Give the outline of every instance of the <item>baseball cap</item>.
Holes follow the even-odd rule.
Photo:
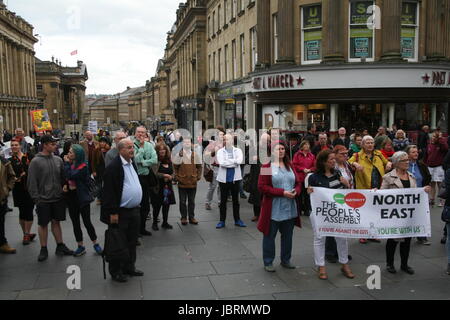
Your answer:
[[[42,136],[40,140],[41,144],[52,143],[57,142],[60,140],[58,139],[57,139],[51,135],[46,135]]]

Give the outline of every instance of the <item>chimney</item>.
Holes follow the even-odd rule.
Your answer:
[[[82,67],[83,65],[83,61],[79,61],[81,60],[77,61],[77,63],[78,67]]]
[[[55,61],[55,59],[53,55],[52,57],[52,63],[56,62]]]

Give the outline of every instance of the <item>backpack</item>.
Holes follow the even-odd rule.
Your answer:
[[[130,257],[128,246],[128,242],[126,237],[122,230],[119,228],[118,224],[110,224],[108,229],[105,232],[105,240],[104,249],[102,254],[103,262],[103,267],[104,279],[106,279],[105,262],[111,263],[112,262],[125,262],[129,261]]]

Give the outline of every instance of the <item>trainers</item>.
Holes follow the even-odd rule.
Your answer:
[[[31,242],[34,241],[35,237],[36,239],[36,234],[29,234],[30,240]]]
[[[16,253],[16,249],[15,249],[11,247],[10,247],[8,243],[5,244],[1,246],[0,247],[0,253],[7,254],[14,254]]]
[[[216,225],[216,229],[221,229],[225,227],[225,222],[221,221]]]
[[[30,235],[29,234],[25,234],[23,237],[23,242],[22,240],[23,245],[29,245],[31,241]]]
[[[167,223],[163,223],[161,227],[164,229],[168,229],[169,230],[173,229],[173,226]]]
[[[96,244],[93,246],[95,251],[98,255],[102,255],[103,254],[103,250],[101,246],[98,244]]]
[[[152,230],[157,231],[159,231],[159,228],[157,223],[153,223],[152,226]]]
[[[247,227],[242,220],[239,220],[235,221],[235,226],[242,227]]]
[[[247,196],[245,194],[241,194],[240,197],[242,199],[247,199]]]
[[[86,254],[86,248],[83,246],[78,246],[78,247],[73,254],[75,257],[79,257],[85,254]]]
[[[269,265],[264,267],[265,271],[270,272],[268,273],[272,273],[276,272],[275,267],[274,269],[273,265]]]
[[[431,242],[426,238],[419,238],[418,240],[417,238],[417,243],[423,245],[430,246],[431,244]]]
[[[74,254],[74,252],[72,250],[68,249],[66,245],[64,244],[59,244],[56,249],[55,254],[58,256],[73,256]]]
[[[210,204],[205,204],[205,208],[207,211],[211,211],[212,209]]]
[[[283,268],[290,269],[296,269],[296,267],[290,263],[282,263],[280,264]]]
[[[38,261],[41,262],[45,261],[46,259],[47,261],[48,255],[48,249],[45,247],[41,247],[40,253],[38,257]]]

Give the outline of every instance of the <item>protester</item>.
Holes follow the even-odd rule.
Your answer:
[[[431,176],[427,167],[422,160],[419,160],[419,152],[417,146],[413,145],[408,145],[404,151],[408,154],[409,160],[409,165],[408,172],[412,174],[416,179],[416,183],[418,188],[430,186],[431,188]],[[431,242],[425,237],[418,237],[418,243],[425,245],[431,245]]]
[[[258,182],[261,170],[261,166],[270,155],[270,148],[271,138],[268,133],[263,133],[257,146],[256,150],[256,154],[253,159],[256,163],[250,164],[250,192],[248,202],[252,204],[254,217],[253,215],[252,222],[257,222],[260,216],[261,207],[262,195],[259,190],[258,186]]]
[[[385,140],[389,138],[387,134],[387,130],[385,127],[381,126],[382,127],[379,127],[377,135],[376,134],[374,142],[375,144],[375,149],[377,150],[381,150],[382,148],[382,146]]]
[[[358,153],[361,151],[362,147],[362,142],[363,136],[360,134],[355,134],[354,139],[354,143],[351,144],[349,152],[349,158],[350,158],[354,155],[352,154]]]
[[[288,151],[289,159],[293,159],[295,155],[300,149],[300,142],[301,140],[299,134],[293,133],[292,133],[288,135],[288,142],[289,140]]]
[[[111,149],[110,140],[103,135],[99,140],[99,146],[95,149],[93,154],[92,175],[94,178],[98,187],[97,205],[100,205],[102,197],[103,181],[104,172],[106,167],[105,160],[107,152]]]
[[[195,217],[195,198],[197,190],[197,184],[200,180],[202,176],[202,167],[200,155],[195,152],[190,138],[184,138],[182,144],[182,148],[174,162],[174,171],[176,179],[178,183],[181,220],[182,225],[187,225],[189,216],[189,223],[195,225],[199,224]]]
[[[419,151],[419,159],[424,159],[426,155],[430,139],[430,128],[428,125],[424,125],[419,133],[418,142],[417,147],[418,145]]]
[[[152,236],[151,232],[146,230],[146,221],[150,211],[149,176],[151,167],[157,164],[158,158],[155,149],[149,142],[145,141],[147,130],[145,127],[141,126],[136,129],[134,144],[134,152],[135,150],[134,160],[138,170],[139,180],[141,184],[143,193],[140,211],[140,232],[141,236]]]
[[[69,152],[71,147],[74,142],[72,139],[68,139],[68,140],[64,142],[63,149],[62,155],[61,153],[60,155],[61,159],[65,160],[64,159],[64,157],[69,154]]]
[[[390,138],[386,138],[388,139],[385,139],[383,143],[382,142],[381,150],[380,150],[384,157],[388,160],[392,157],[395,152],[393,144],[391,139]]]
[[[106,154],[104,161],[105,161],[105,169],[119,154],[119,152],[117,147],[121,140],[126,139],[126,133],[122,131],[117,131],[114,138],[114,142],[115,146],[110,149]]]
[[[220,207],[220,188],[218,188],[218,184],[217,177],[219,170],[219,165],[217,161],[217,152],[223,148],[223,142],[225,134],[223,127],[218,127],[216,132],[215,141],[211,141],[205,151],[205,164],[210,167],[211,170],[213,170],[213,180],[209,183],[208,190],[206,198],[205,207],[208,211],[212,209],[211,205],[213,200],[215,190],[217,187],[218,203]]]
[[[158,232],[158,222],[159,214],[162,208],[163,222],[161,226],[164,229],[174,229],[168,222],[168,218],[170,206],[176,203],[172,183],[174,172],[172,163],[170,150],[165,143],[156,144],[155,150],[158,155],[158,163],[151,168],[158,180],[158,184],[150,190],[153,196],[152,198],[153,214],[153,222],[152,229]]]
[[[303,140],[307,140],[309,142],[311,150],[313,148],[314,148],[318,139],[318,136],[316,132],[316,125],[314,124],[308,124],[307,129],[307,133],[304,138]]]
[[[98,148],[99,143],[95,140],[93,135],[91,131],[86,131],[84,134],[84,140],[80,142],[80,144],[83,148],[85,152],[86,160],[87,158],[88,162],[89,173],[93,173],[92,166],[93,162],[94,150]]]
[[[4,157],[0,157],[0,253],[7,254],[15,254],[16,250],[9,245],[5,234],[5,217],[8,211],[8,207],[7,204],[8,200],[9,192],[13,189],[16,178],[13,167],[10,162],[5,159]]]
[[[215,228],[219,229],[224,228],[225,224],[227,209],[227,200],[229,192],[231,191],[233,206],[233,215],[236,226],[242,227],[246,227],[240,216],[239,194],[240,182],[242,179],[241,167],[240,166],[244,160],[242,151],[238,148],[234,148],[234,139],[232,135],[228,134],[224,138],[225,140],[224,147],[217,152],[217,160],[219,164],[219,170],[217,180],[219,183],[221,196],[220,211],[220,221]]]
[[[47,260],[48,256],[47,242],[48,240],[48,225],[51,221],[51,229],[57,245],[56,251],[56,255],[63,256],[73,255],[73,251],[68,249],[63,242],[63,237],[60,222],[66,220],[66,210],[63,195],[63,186],[65,182],[64,173],[64,165],[62,159],[53,155],[57,146],[57,139],[49,135],[44,135],[41,139],[43,151],[37,155],[31,162],[28,172],[27,188],[30,195],[36,205],[36,210],[39,226],[38,231],[40,240],[41,248],[38,260],[40,262]]]
[[[281,266],[287,269],[296,269],[291,263],[293,230],[295,225],[301,227],[299,209],[295,200],[296,196],[301,192],[301,183],[292,166],[286,151],[287,148],[283,142],[279,141],[272,144],[271,151],[272,156],[271,163],[262,166],[261,173],[258,184],[258,188],[263,196],[261,215],[258,224],[258,230],[264,234],[263,243],[263,260],[266,272],[275,272],[273,265],[275,257],[275,239],[279,230],[281,234]]]
[[[446,193],[446,198],[445,207],[450,207],[450,169],[447,169],[445,177]],[[450,223],[446,223],[447,249],[448,262],[447,269],[447,274],[450,275]]]
[[[163,136],[158,135],[157,137],[156,135],[155,142],[156,140],[156,145],[162,144],[165,145],[165,141]]]
[[[30,154],[31,149],[31,145],[26,141],[25,137],[25,133],[23,129],[21,128],[17,128],[15,131],[15,137],[16,141],[18,141],[21,147],[21,152],[25,154]]]
[[[341,174],[339,170],[336,170],[336,155],[330,150],[324,150],[318,154],[316,165],[316,173],[310,176],[308,182],[309,187],[308,192],[310,195],[314,191],[314,187],[317,187],[333,189],[349,189],[351,185]],[[326,245],[326,237],[320,237],[314,233],[314,257],[316,266],[318,267],[319,279],[323,280],[327,280],[328,278],[325,265]],[[347,278],[352,279],[355,277],[348,264],[349,260],[348,251],[348,240],[345,238],[335,238],[339,262],[342,264],[341,271]],[[314,220],[310,219],[314,229]]]
[[[82,145],[73,144],[65,158],[64,171],[67,182],[64,186],[64,190],[66,197],[69,210],[69,215],[72,221],[74,233],[78,246],[74,253],[74,256],[78,257],[86,253],[86,249],[83,242],[83,235],[81,227],[80,219],[80,215],[86,228],[93,245],[95,252],[100,255],[102,254],[102,248],[97,242],[97,237],[95,229],[91,221],[90,203],[94,200],[89,192],[88,181],[90,175],[89,173],[84,151]]]
[[[315,170],[315,166],[316,158],[310,151],[310,145],[308,141],[304,140],[300,146],[300,151],[295,154],[292,164],[295,170],[301,184],[301,192],[298,196],[298,203],[300,214],[303,210],[303,214],[306,216],[310,216],[311,208],[310,200],[309,196],[305,187],[305,179],[307,175],[313,173]]]
[[[375,146],[373,137],[369,136],[365,136],[362,141],[362,149],[359,153],[355,153],[349,162],[354,168],[356,172],[355,173],[356,189],[378,189],[381,187],[382,179],[386,172],[390,171],[392,167],[392,163],[387,160],[380,151],[374,149]],[[360,244],[367,244],[367,239],[360,239]],[[369,241],[377,242],[381,242],[379,239],[372,239]]]
[[[343,145],[347,150],[350,146],[350,139],[347,135],[346,137],[346,129],[344,128],[340,128],[338,131],[338,136],[333,142],[333,146],[335,147],[338,145]]]
[[[123,139],[118,143],[117,148],[120,154],[106,167],[104,178],[104,195],[102,203],[101,220],[104,223],[110,225],[118,225],[125,235],[128,243],[129,259],[126,263],[114,262],[109,263],[109,271],[113,280],[117,282],[127,282],[126,275],[133,276],[144,276],[143,272],[136,269],[135,265],[136,261],[136,247],[140,229],[140,211],[139,207],[142,201],[143,191],[139,179],[135,162],[132,160],[134,156],[134,143],[129,139]]]
[[[442,137],[442,133],[435,131],[432,136],[431,140],[427,148],[424,162],[428,166],[430,173],[432,177],[432,182],[431,186],[432,190],[430,196],[430,205],[432,208],[435,204],[435,198],[439,191],[441,184],[445,178],[445,173],[443,167],[445,157],[449,149],[445,138]],[[440,200],[439,207],[444,207],[444,200]]]
[[[23,245],[28,245],[36,238],[36,234],[31,233],[31,230],[34,218],[33,219],[34,204],[27,189],[27,179],[29,166],[32,159],[31,155],[23,152],[18,138],[13,138],[11,142],[11,152],[12,150],[11,164],[15,172],[16,180],[12,194],[13,194],[14,206],[19,208],[19,222],[23,232]]]
[[[312,147],[312,151],[311,151],[314,156],[315,156],[319,155],[317,154],[324,150],[332,150],[333,148],[333,146],[328,143],[328,138],[327,134],[323,133],[321,134],[319,134],[319,143],[316,145]]]
[[[402,130],[398,130],[396,133],[395,138],[393,141],[394,150],[397,152],[398,151],[404,151],[406,148],[410,143],[409,139],[406,137],[406,133]]]
[[[381,189],[415,188],[418,188],[415,176],[408,171],[409,165],[409,157],[407,153],[403,151],[401,151],[394,154],[392,161],[394,169],[383,177]],[[411,238],[406,238],[402,239],[388,239],[386,245],[387,271],[391,273],[396,273],[396,270],[394,266],[394,258],[395,252],[398,242],[400,242],[401,270],[409,274],[414,274],[414,270],[408,265],[408,261],[410,249]],[[425,192],[430,192],[431,188],[429,186],[425,187]]]

